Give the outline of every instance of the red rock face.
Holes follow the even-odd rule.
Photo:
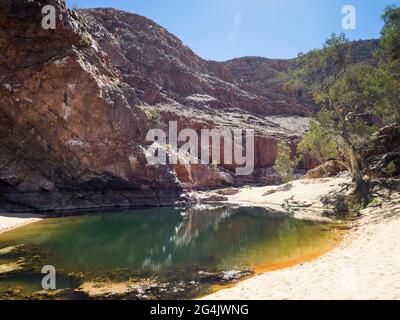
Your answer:
[[[195,94],[209,95],[217,101],[214,107],[225,108],[236,108],[259,114],[278,114],[309,115],[313,110],[309,99],[300,99],[284,88],[282,84],[277,78],[278,73],[286,70],[295,63],[291,60],[273,60],[261,58],[243,58],[221,63],[204,60],[197,56],[178,39],[160,26],[145,18],[134,14],[130,14],[112,9],[79,10],[79,15],[86,22],[90,32],[125,77],[134,77],[138,79],[151,79],[162,92],[176,99],[180,102],[182,98]],[[144,96],[148,86],[142,88]]]
[[[293,116],[310,114],[314,108],[305,97],[292,96],[276,78],[278,72],[286,70],[294,61],[245,58],[222,63],[206,61],[197,56],[177,38],[153,22],[143,17],[110,9],[73,11],[66,9],[64,1],[58,0],[41,1],[56,6],[58,19],[56,30],[42,30],[41,25],[41,7],[34,3],[29,5],[23,0],[1,0],[0,10],[0,207],[4,210],[51,210],[113,206],[136,206],[172,204],[184,188],[205,188],[237,183],[276,182],[276,174],[271,170],[276,158],[277,140],[289,141],[302,133],[297,130],[283,127],[267,117],[271,115]],[[215,168],[203,165],[181,165],[151,166],[147,163],[144,152],[148,144],[145,140],[146,132],[156,125],[165,125],[171,120],[177,120],[179,128],[192,128],[196,130],[219,127],[256,130],[255,161],[256,173],[246,178],[237,178],[232,173],[233,166]],[[151,120],[148,112],[160,115]]]

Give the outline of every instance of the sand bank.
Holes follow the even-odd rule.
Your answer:
[[[42,217],[41,215],[34,214],[16,213],[4,214],[6,213],[0,213],[0,233],[1,233],[12,230],[25,225],[28,224],[39,221],[43,218]]]
[[[361,217],[353,222],[353,227],[339,246],[316,260],[285,269],[264,273],[242,282],[232,288],[222,290],[203,299],[324,299],[400,299],[400,193],[393,193],[381,203],[374,207],[369,207],[361,211]],[[307,196],[311,190],[304,190],[303,196]],[[254,191],[253,196],[258,193]]]

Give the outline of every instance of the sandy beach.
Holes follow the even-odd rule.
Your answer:
[[[340,178],[331,178],[311,179],[297,180],[278,186],[250,187],[238,188],[238,192],[226,195],[227,200],[221,202],[237,205],[263,207],[269,210],[287,214],[289,212],[294,217],[298,219],[325,221],[333,221],[329,216],[335,216],[333,208],[325,205],[322,201],[322,197],[328,197],[332,194],[336,194],[340,192],[349,185],[351,179],[348,176]]]
[[[344,240],[337,248],[315,260],[289,268],[261,274],[237,284],[235,287],[222,290],[202,299],[240,299],[332,299],[400,299],[400,256],[399,252],[400,244],[400,193],[394,193],[383,203],[374,207],[369,207],[361,211],[361,217],[354,222],[351,231],[346,235]]]
[[[17,228],[25,225],[39,221],[42,219],[42,216],[37,214],[13,213],[6,214],[4,213],[0,213],[0,233],[3,233]]]
[[[238,283],[232,287],[221,290],[201,299],[214,300],[224,300],[307,299],[400,299],[400,192],[386,192],[383,197],[379,197],[368,207],[360,212],[360,217],[350,221],[350,229],[340,244],[331,251],[310,262],[306,262],[284,269],[263,273]],[[331,193],[339,192],[348,182],[347,178],[331,179],[301,180],[292,182],[289,186],[250,187],[241,189],[228,196],[229,202],[241,205],[263,206],[283,211],[287,209],[284,204],[288,202],[293,214],[301,218],[322,219],[321,210],[326,211],[321,201],[321,197]],[[14,229],[27,224],[42,220],[42,216],[30,214],[0,214],[0,233]]]

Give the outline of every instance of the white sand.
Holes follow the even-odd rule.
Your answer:
[[[39,221],[42,219],[42,215],[30,214],[22,214],[12,213],[8,214],[0,213],[0,233],[1,233],[15,229],[24,225]]]
[[[313,261],[285,269],[265,273],[244,281],[232,288],[222,290],[202,299],[236,299],[240,300],[251,299],[400,299],[400,193],[393,193],[390,199],[379,206],[363,209],[361,218],[354,222],[354,226],[339,246],[325,255]],[[227,197],[231,203],[279,208],[282,201],[289,199],[294,203],[300,202],[302,207],[310,205],[316,208],[322,205],[318,199],[327,193],[338,191],[349,181],[345,178],[337,179],[303,180],[295,181],[290,191],[280,191],[264,196],[266,192],[278,187],[245,188],[235,195]],[[0,214],[0,233],[31,223],[41,220],[41,216],[30,214]]]
[[[400,299],[400,194],[392,194],[390,201],[383,203],[381,207],[374,207],[363,210],[361,218],[354,222],[354,226],[339,246],[327,254],[313,261],[285,269],[265,273],[244,281],[232,288],[224,289],[203,299],[259,299],[396,299]],[[305,190],[304,195],[308,194]]]
[[[327,178],[317,179],[295,180],[286,185],[258,187],[251,187],[241,188],[237,194],[227,196],[227,203],[248,206],[264,207],[274,211],[280,211],[286,213],[290,210],[295,218],[313,220],[323,220],[330,221],[331,219],[324,217],[322,213],[332,213],[330,208],[325,206],[321,201],[321,197],[326,196],[331,193],[337,193],[349,185],[351,179],[347,176],[342,178]],[[289,203],[290,209],[282,204]]]

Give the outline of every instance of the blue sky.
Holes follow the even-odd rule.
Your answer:
[[[386,5],[395,4],[400,5],[400,0],[113,0],[66,0],[67,4],[71,7],[75,2],[79,8],[111,7],[143,15],[153,20],[174,34],[199,55],[203,58],[220,61],[243,56],[260,56],[272,58],[291,58],[302,52],[319,47],[330,34],[343,32],[351,39],[366,39],[377,38],[382,25],[380,17]],[[353,5],[356,10],[356,30],[343,30],[341,24],[343,16],[341,8],[346,5]]]

